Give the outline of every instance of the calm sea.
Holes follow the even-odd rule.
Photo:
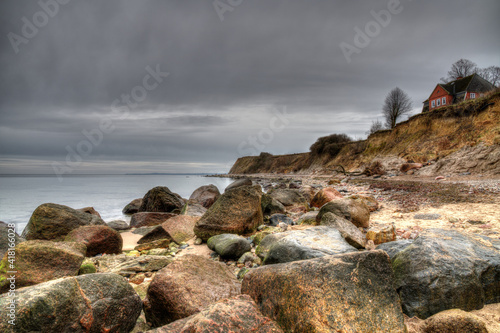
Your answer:
[[[130,220],[121,213],[124,206],[134,199],[143,197],[148,190],[156,186],[166,186],[172,191],[187,199],[195,189],[204,185],[213,184],[217,186],[222,194],[226,186],[230,184],[232,180],[227,178],[216,178],[197,175],[79,175],[65,176],[61,182],[54,176],[35,176],[30,175],[0,176],[0,221],[8,223],[17,223],[16,232],[21,233],[29,220],[32,213],[41,203],[55,203],[65,205],[76,209],[90,206],[95,208],[100,214],[104,221],[109,221],[117,219]]]

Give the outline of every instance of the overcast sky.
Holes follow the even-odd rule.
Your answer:
[[[498,0],[467,1],[463,0],[424,1],[396,0],[345,1],[335,0],[225,0],[105,1],[47,0],[35,1],[1,0],[0,8],[0,173],[38,173],[55,174],[157,172],[226,172],[238,157],[263,151],[280,154],[308,151],[318,137],[341,132],[361,140],[374,120],[383,120],[381,109],[386,94],[395,87],[403,88],[413,100],[415,114],[421,111],[422,103],[456,60],[466,57],[481,67],[500,65],[499,19],[500,4]]]

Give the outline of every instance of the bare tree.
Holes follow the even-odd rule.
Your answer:
[[[485,79],[494,85],[494,86],[499,87],[500,85],[500,67],[496,66],[491,66],[486,68],[478,70],[478,74]]]
[[[467,59],[461,59],[452,64],[450,72],[449,70],[447,78],[440,78],[445,83],[450,82],[473,74],[478,72],[479,69],[475,63]]]
[[[387,128],[391,129],[395,127],[397,122],[402,116],[411,112],[413,106],[410,97],[402,90],[398,86],[388,93],[383,106],[383,113],[385,117],[385,124]]]
[[[383,126],[382,122],[381,122],[377,119],[376,121],[372,121],[372,124],[369,131],[366,132],[366,133],[368,136],[378,131],[383,130]]]

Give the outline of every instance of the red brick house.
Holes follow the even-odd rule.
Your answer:
[[[482,96],[487,92],[495,89],[495,86],[477,74],[475,74],[455,80],[445,84],[437,84],[437,85],[428,99],[424,101],[423,112],[430,111],[439,107],[460,102],[465,100],[474,99]]]

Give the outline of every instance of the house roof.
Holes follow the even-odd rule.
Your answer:
[[[489,82],[477,74],[472,74],[472,75],[444,84],[438,84],[442,87],[450,94],[456,94],[467,91],[476,92],[486,92],[494,89],[495,87]]]

